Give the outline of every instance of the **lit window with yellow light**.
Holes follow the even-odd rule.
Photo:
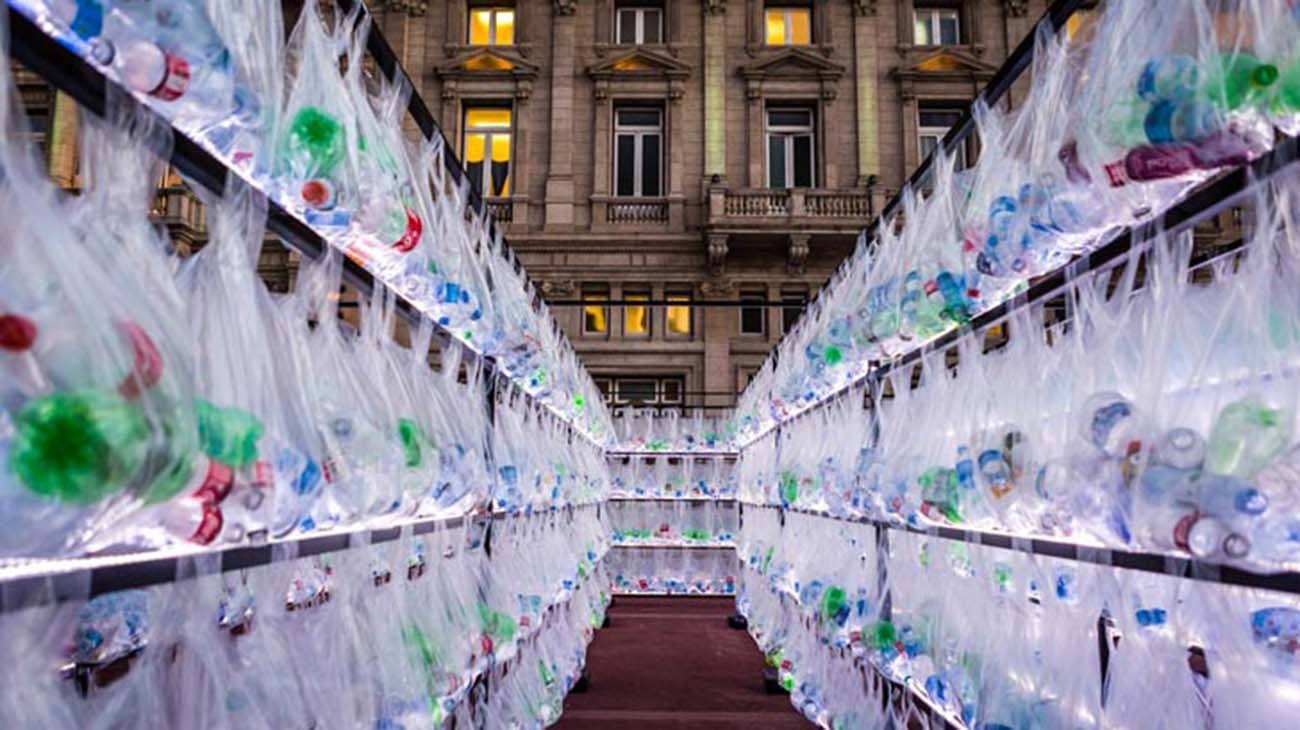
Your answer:
[[[511,108],[486,107],[488,108],[467,108],[465,118],[464,153],[463,157],[472,185],[483,197],[504,197],[510,195],[511,125]]]
[[[686,294],[667,294],[666,299],[669,304],[666,309],[666,328],[667,334],[675,336],[689,336],[691,332],[691,317],[690,296]]]
[[[602,335],[608,333],[608,306],[603,303],[608,302],[608,295],[603,293],[596,293],[584,292],[582,297],[584,302],[583,335]]]
[[[650,333],[649,320],[649,295],[642,293],[629,293],[624,295],[624,299],[629,303],[624,306],[624,336],[646,336]],[[645,304],[631,304],[634,302],[641,302]]]
[[[515,10],[511,7],[471,7],[469,11],[469,45],[512,45],[514,41]]]
[[[766,45],[807,45],[811,43],[811,9],[806,7],[769,7],[765,12]]]

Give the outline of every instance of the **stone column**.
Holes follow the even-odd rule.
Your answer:
[[[765,143],[764,136],[765,125],[761,82],[752,79],[747,82],[746,94],[747,102],[746,131],[748,139],[748,175],[747,186],[753,188],[765,187],[764,178]]]
[[[575,223],[574,202],[573,154],[574,129],[577,124],[574,114],[574,70],[576,50],[575,26],[576,0],[553,0],[552,28],[550,156],[545,195],[545,225],[548,230],[571,230]]]
[[[854,82],[856,108],[857,174],[855,184],[860,187],[865,187],[869,176],[879,174],[879,134],[877,100],[877,66],[875,32],[876,0],[853,0],[853,20]]]
[[[730,354],[730,341],[736,333],[738,317],[734,308],[726,307],[703,307],[699,318],[704,340],[704,354],[702,390],[710,392],[729,393],[735,390],[735,385]],[[728,299],[736,297],[737,287],[732,281],[706,282],[701,288],[702,298],[706,300]],[[705,405],[728,405],[731,399],[724,395],[709,395],[704,398]]]
[[[726,175],[726,143],[725,94],[726,4],[725,0],[707,0],[702,4],[703,18],[704,69],[703,73],[705,145],[705,158],[704,173],[706,185],[715,174],[724,182]]]

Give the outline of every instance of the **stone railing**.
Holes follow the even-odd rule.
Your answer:
[[[790,190],[770,190],[736,191],[727,190],[725,197],[724,215],[728,217],[784,217],[790,215],[792,194]]]
[[[192,237],[204,237],[206,233],[206,211],[195,195],[186,186],[170,186],[158,189],[151,212],[158,220],[173,229],[181,228]]]
[[[646,197],[642,198],[611,198],[606,205],[606,221],[612,223],[666,223],[669,219],[669,205],[666,198],[656,197]]]
[[[839,226],[864,226],[869,222],[875,211],[871,193],[865,189],[830,190],[826,189],[736,189],[714,188],[709,191],[709,219],[712,224],[789,222],[812,223],[823,221]]]

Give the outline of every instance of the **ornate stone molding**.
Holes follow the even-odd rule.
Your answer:
[[[878,11],[878,0],[851,0],[852,9],[855,15],[864,16],[875,16]]]
[[[553,0],[552,5],[554,14],[558,16],[572,16],[576,13],[577,5],[577,0]]]
[[[547,299],[574,298],[577,294],[579,287],[576,281],[567,280],[545,280],[540,283],[542,296]]]
[[[787,270],[792,274],[799,274],[803,273],[807,258],[810,252],[810,234],[804,233],[790,233],[788,247]]]
[[[1029,8],[1029,4],[1028,0],[1003,0],[1003,4],[1006,14],[1011,17],[1024,17],[1028,15]]]
[[[707,238],[707,255],[710,271],[713,276],[721,276],[725,268],[725,262],[728,251],[728,233],[708,233]],[[715,292],[711,291],[713,282],[706,282],[701,287],[701,292],[706,296],[723,296],[725,291],[733,287],[729,283],[725,286],[719,284],[719,290]]]
[[[817,92],[825,102],[835,99],[837,84],[845,72],[845,67],[830,61],[815,52],[801,48],[791,47],[741,67],[739,73],[746,83],[746,96],[751,102],[762,98],[769,83],[812,91],[811,85],[815,83]]]
[[[721,15],[726,13],[726,0],[704,0],[702,6],[704,14],[708,16],[717,15]]]
[[[706,298],[726,298],[735,296],[739,288],[737,282],[721,278],[716,278],[703,281],[700,285],[701,295]],[[723,240],[722,247],[726,248],[726,234],[709,234],[711,239],[715,236],[720,236]],[[720,272],[714,275],[720,277]]]

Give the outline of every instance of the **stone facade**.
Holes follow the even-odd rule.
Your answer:
[[[715,409],[728,407],[782,333],[783,308],[741,309],[738,299],[790,300],[791,315],[852,249],[857,236],[923,158],[921,134],[968,103],[1047,8],[1042,0],[371,0],[378,24],[461,156],[467,155],[466,110],[483,107],[509,110],[509,195],[488,199],[511,244],[540,288],[593,375],[626,401],[654,393],[658,401]],[[76,105],[26,75],[21,83],[56,180],[76,188]],[[657,111],[659,142],[641,156],[658,158],[657,190],[618,196],[616,131],[620,109]],[[774,109],[799,111],[810,120],[811,185],[770,187],[768,113]],[[634,296],[689,299],[690,315],[651,305],[644,314],[649,333],[631,333],[619,305],[607,307],[604,332],[585,333],[583,294],[619,300]],[[177,181],[163,181],[157,212],[183,248],[199,246],[206,236],[202,211]],[[291,287],[294,262],[281,248],[267,247],[261,269],[275,289]],[[643,43],[619,43],[619,10],[652,10],[644,20]],[[497,44],[471,43],[475,19],[490,17]],[[785,19],[786,43],[768,43],[768,10]],[[930,22],[937,43],[918,45],[917,18]],[[1023,80],[1007,103],[1023,95]]]

